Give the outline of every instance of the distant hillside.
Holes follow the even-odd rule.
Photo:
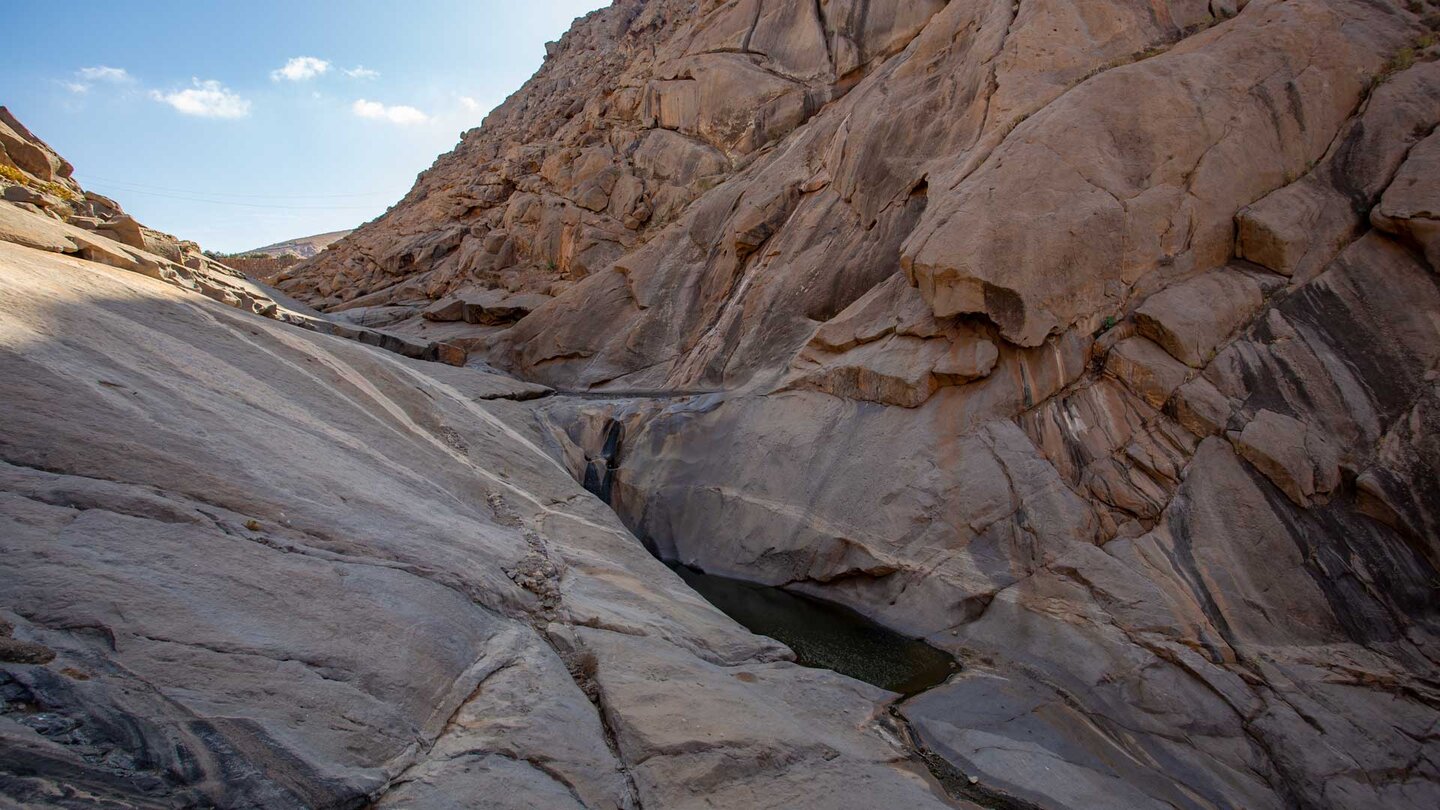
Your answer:
[[[328,246],[350,234],[350,229],[332,232],[288,240],[252,250],[242,251],[236,255],[248,255],[261,254],[271,256],[281,256],[287,254],[292,254],[306,260],[318,254]]]

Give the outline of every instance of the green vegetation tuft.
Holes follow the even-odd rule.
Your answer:
[[[59,199],[68,203],[75,202],[78,198],[74,191],[63,185],[55,182],[38,180],[27,173],[15,167],[6,165],[0,165],[0,177],[10,182],[26,186]]]
[[[72,190],[67,187],[55,182],[42,182],[37,185],[38,189],[43,192],[49,194],[67,202],[72,202],[76,200],[77,196]]]
[[[1405,46],[1399,49],[1385,67],[1374,79],[1373,84],[1378,85],[1388,80],[1396,74],[1412,67],[1417,61],[1416,47]],[[1430,34],[1426,34],[1418,39],[1417,43],[1422,50],[1429,45],[1422,44]]]

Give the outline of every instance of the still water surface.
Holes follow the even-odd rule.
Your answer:
[[[845,607],[778,588],[716,576],[675,563],[668,563],[694,590],[726,614],[755,633],[774,638],[793,649],[801,665],[830,669],[900,694],[912,695],[941,684],[959,668],[952,656],[928,644],[890,630]]]

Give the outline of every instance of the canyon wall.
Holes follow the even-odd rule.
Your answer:
[[[611,505],[658,552],[704,568],[834,598],[964,656],[965,673],[903,707],[928,746],[965,771],[1042,807],[1432,807],[1440,798],[1435,742],[1440,486],[1436,438],[1440,372],[1440,281],[1436,278],[1440,81],[1436,3],[1356,0],[1195,0],[621,3],[577,23],[533,80],[437,163],[397,208],[299,269],[283,286],[325,308],[412,306],[488,288],[550,295],[514,325],[475,334],[475,352],[526,379],[590,395],[541,402],[535,416],[562,444],[573,475],[603,462]]]

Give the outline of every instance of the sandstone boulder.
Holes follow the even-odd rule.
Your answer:
[[[134,218],[127,215],[121,215],[114,218],[100,223],[96,229],[105,232],[108,237],[116,241],[134,248],[145,250],[149,249],[142,227]]]
[[[1111,350],[1106,361],[1106,371],[1114,376],[1155,408],[1161,407],[1181,384],[1185,382],[1189,373],[1187,368],[1154,342],[1143,337],[1132,337],[1121,341]]]
[[[5,186],[3,193],[3,198],[6,202],[17,203],[25,203],[42,206],[48,206],[47,197],[38,191],[19,185]]]
[[[92,191],[86,190],[83,195],[89,204],[94,215],[103,219],[111,218],[120,214],[122,210],[119,204],[110,198]]]
[[[69,179],[74,168],[18,121],[8,108],[0,105],[0,153],[3,157],[4,165],[17,167],[42,182],[57,182],[72,187],[74,182]]]
[[[1231,402],[1214,384],[1204,377],[1195,377],[1177,389],[1175,400],[1177,422],[1200,438],[1223,433],[1227,426],[1232,410]]]
[[[466,323],[485,325],[502,325],[511,324],[521,319],[550,300],[550,296],[538,293],[520,294],[510,294],[500,290],[492,290],[461,299],[463,306],[463,319]]]

